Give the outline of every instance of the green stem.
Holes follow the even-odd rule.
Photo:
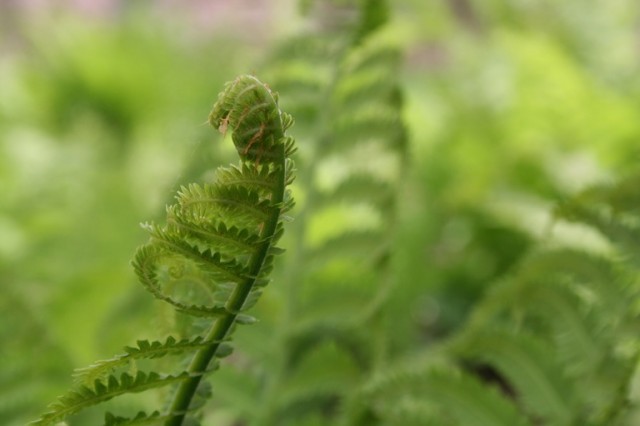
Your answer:
[[[274,208],[264,225],[261,235],[261,244],[250,260],[249,267],[249,275],[242,283],[238,284],[225,305],[228,313],[219,318],[213,325],[206,337],[207,341],[216,342],[199,350],[194,356],[188,368],[191,377],[182,382],[175,393],[169,412],[171,417],[166,421],[166,426],[181,426],[197,389],[211,361],[215,356],[220,344],[228,335],[236,319],[238,313],[242,308],[261,270],[266,258],[279,222],[282,206],[284,200],[285,178],[284,145],[277,146],[278,156],[276,162],[279,166],[279,173],[277,177],[277,184],[272,193],[271,201]]]

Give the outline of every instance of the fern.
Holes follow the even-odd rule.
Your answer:
[[[620,196],[619,192],[636,179],[632,177],[608,188],[598,186],[563,202],[556,211],[557,216],[596,227],[610,237],[614,249],[624,254],[621,259],[570,249],[554,249],[540,250],[527,258],[515,274],[496,287],[477,308],[467,329],[462,332],[462,356],[493,366],[515,387],[517,394],[533,418],[546,418],[550,424],[611,424],[625,415],[622,406],[627,394],[631,373],[635,368],[638,351],[631,343],[636,339],[634,328],[639,321],[632,302],[637,298],[637,289],[631,284],[637,273],[634,259],[636,255],[626,237],[622,238],[617,230],[628,227],[628,218],[631,214],[633,197]],[[619,212],[629,215],[623,221],[611,215],[604,222],[601,215],[613,210],[614,200],[620,202]],[[512,332],[495,333],[493,326],[503,323],[510,320]],[[509,350],[511,361],[504,357]],[[549,389],[537,388],[545,383]],[[527,370],[532,377],[523,376]]]
[[[293,140],[284,134],[293,119],[278,109],[277,96],[255,77],[241,76],[228,84],[220,95],[209,118],[211,124],[223,132],[229,129],[241,160],[240,165],[219,169],[215,183],[183,187],[176,197],[177,203],[167,208],[167,223],[161,226],[153,224],[144,225],[151,235],[150,241],[136,252],[133,266],[141,282],[155,297],[168,303],[184,314],[204,318],[211,323],[208,333],[181,339],[169,337],[163,342],[140,340],[136,347],[127,347],[124,354],[102,361],[76,372],[77,385],[60,398],[34,425],[54,424],[81,410],[127,393],[143,392],[157,387],[177,385],[172,402],[164,412],[157,411],[148,415],[142,412],[129,419],[111,414],[106,415],[106,425],[166,424],[179,426],[188,417],[195,417],[195,396],[201,387],[201,378],[217,368],[217,359],[229,355],[233,348],[227,343],[236,325],[254,323],[253,318],[243,313],[257,301],[263,287],[268,283],[274,257],[282,251],[275,246],[283,231],[283,214],[292,207],[293,202],[286,188],[293,180],[293,164],[289,157],[294,149]],[[156,360],[170,355],[192,357],[188,367],[169,374],[156,371],[114,374],[119,369],[134,366],[142,360]]]
[[[468,373],[445,363],[434,363],[426,366],[421,363],[408,362],[404,365],[391,367],[382,374],[372,377],[363,388],[360,396],[363,401],[369,400],[373,401],[367,422],[360,418],[360,424],[386,424],[451,425],[522,426],[531,424],[504,395],[494,388],[487,389],[479,380]]]
[[[181,355],[186,352],[194,352],[213,343],[205,341],[201,336],[198,336],[192,340],[184,339],[178,342],[172,337],[168,337],[165,342],[155,341],[150,342],[144,340],[138,341],[136,347],[125,347],[125,353],[110,359],[98,361],[92,365],[81,369],[77,369],[74,375],[77,383],[89,386],[93,384],[96,380],[101,381],[112,371],[118,368],[132,364],[137,360],[162,358],[168,355]],[[231,353],[232,347],[222,342],[215,356],[222,357]]]
[[[383,13],[372,19],[384,2],[365,1],[324,4],[326,15],[310,14],[316,28],[287,41],[271,55],[273,69],[265,71],[274,87],[280,92],[297,119],[297,138],[300,142],[299,162],[303,165],[299,178],[305,196],[296,215],[294,240],[289,241],[291,256],[285,258],[282,295],[283,318],[262,334],[250,336],[272,350],[249,354],[262,367],[255,381],[265,384],[256,398],[256,411],[244,415],[243,419],[258,424],[314,424],[339,423],[360,380],[374,369],[384,353],[385,302],[393,284],[388,270],[398,191],[406,141],[401,118],[401,100],[397,78],[400,56],[396,48],[380,41],[378,30],[386,18]]]
[[[631,382],[636,375],[637,361],[640,355],[637,345],[638,316],[635,301],[638,295],[636,253],[628,239],[618,230],[633,229],[639,207],[636,194],[627,196],[637,178],[635,174],[616,184],[592,188],[564,201],[556,211],[557,217],[595,227],[611,240],[615,256],[596,254],[574,249],[539,247],[522,260],[520,265],[492,288],[475,308],[467,324],[448,340],[422,353],[419,361],[401,361],[382,368],[362,386],[356,404],[361,406],[348,424],[409,424],[496,425],[505,424],[584,425],[601,426],[634,424],[630,401],[633,397]]]
[[[465,340],[464,356],[472,357],[476,361],[488,363],[501,371],[514,386],[518,395],[527,410],[550,424],[570,424],[575,408],[575,403],[572,399],[576,393],[570,382],[563,377],[564,373],[559,363],[550,355],[551,347],[544,342],[523,333],[514,334],[504,333],[494,330],[487,330],[482,332],[474,333]]]
[[[594,227],[608,238],[620,248],[624,254],[638,262],[638,253],[640,253],[640,247],[638,243],[640,236],[640,221],[637,216],[637,208],[640,203],[638,199],[637,189],[640,179],[640,175],[635,173],[613,184],[598,185],[589,188],[576,196],[561,203],[556,207],[555,214],[557,218],[573,222],[580,222]]]

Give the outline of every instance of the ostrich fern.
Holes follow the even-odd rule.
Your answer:
[[[229,130],[241,160],[238,166],[218,169],[216,181],[202,185],[194,184],[182,188],[177,195],[177,203],[168,207],[166,225],[145,224],[151,235],[150,241],[136,252],[133,265],[141,282],[155,297],[172,305],[178,311],[209,323],[209,330],[182,340],[170,337],[163,341],[139,341],[136,347],[127,347],[124,354],[99,362],[77,372],[78,385],[60,397],[34,425],[54,424],[88,407],[127,393],[141,392],[164,386],[175,385],[172,401],[166,410],[146,414],[142,412],[130,419],[107,413],[106,425],[161,424],[177,426],[197,416],[197,394],[204,376],[217,368],[217,359],[229,355],[232,349],[228,342],[237,324],[250,324],[255,320],[245,313],[257,300],[264,286],[268,284],[274,256],[282,250],[275,246],[283,231],[283,215],[294,204],[286,187],[293,181],[293,164],[289,157],[294,149],[293,139],[284,134],[293,122],[291,116],[279,110],[276,94],[253,76],[241,76],[226,85],[210,115],[209,122],[223,133]],[[187,368],[169,372],[155,370],[114,373],[145,359],[160,359],[171,355],[190,358]]]

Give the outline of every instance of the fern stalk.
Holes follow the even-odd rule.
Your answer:
[[[182,425],[184,418],[199,384],[211,361],[215,356],[220,344],[229,333],[236,320],[238,313],[241,309],[255,284],[266,258],[276,232],[281,212],[280,208],[274,210],[265,224],[261,234],[262,243],[249,262],[250,274],[245,281],[236,287],[229,299],[226,306],[227,313],[223,315],[214,323],[206,337],[207,341],[216,342],[196,352],[187,371],[193,376],[181,383],[174,397],[170,411],[174,415],[166,422],[167,426],[178,426]],[[284,146],[280,145],[277,150],[277,162],[283,165],[278,169],[277,184],[272,193],[272,204],[279,206],[283,204],[285,187]]]
[[[285,160],[284,128],[280,111],[277,108],[277,101],[263,84],[253,77],[246,76],[231,83],[219,99],[210,116],[209,122],[224,133],[228,126],[232,126],[234,143],[240,155],[254,159],[256,168],[265,150],[269,149],[269,159],[274,166],[274,174],[272,178],[275,183],[270,193],[271,214],[261,226],[260,243],[248,262],[248,273],[244,281],[236,286],[225,305],[225,312],[215,321],[206,337],[212,344],[199,350],[194,356],[187,371],[192,376],[180,384],[174,397],[170,410],[171,417],[166,422],[166,426],[178,426],[182,424],[202,378],[220,346],[220,342],[228,336],[259,277],[274,241],[285,202],[285,190],[287,178]],[[258,123],[251,123],[251,115],[257,115],[263,109],[267,120]],[[277,118],[269,120],[272,113],[271,108],[277,110]]]

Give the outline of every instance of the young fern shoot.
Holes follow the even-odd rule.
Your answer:
[[[80,383],[52,404],[49,411],[32,424],[39,425],[52,425],[90,406],[99,404],[121,394],[137,392],[172,384],[177,386],[170,404],[164,412],[140,413],[129,419],[107,413],[105,425],[150,424],[177,426],[196,415],[198,391],[203,377],[217,367],[216,359],[228,355],[232,349],[227,343],[236,325],[252,323],[255,319],[243,313],[256,302],[263,287],[268,283],[274,257],[281,250],[275,246],[283,231],[282,215],[294,205],[286,186],[293,180],[293,162],[288,158],[294,150],[293,139],[284,135],[293,122],[292,117],[278,109],[277,95],[255,77],[244,75],[227,84],[217,101],[209,118],[210,124],[221,131],[232,130],[232,139],[241,160],[239,165],[218,169],[215,181],[204,185],[192,184],[179,190],[176,204],[168,206],[166,225],[146,224],[152,238],[138,250],[132,263],[140,281],[155,297],[172,305],[178,311],[210,322],[208,332],[181,339],[170,337],[165,341],[139,341],[136,348],[126,348],[126,353],[97,363],[76,373]],[[158,371],[139,371],[134,375],[124,371],[117,377],[115,371],[143,359],[153,359],[186,354],[189,360],[187,367],[170,373]]]

